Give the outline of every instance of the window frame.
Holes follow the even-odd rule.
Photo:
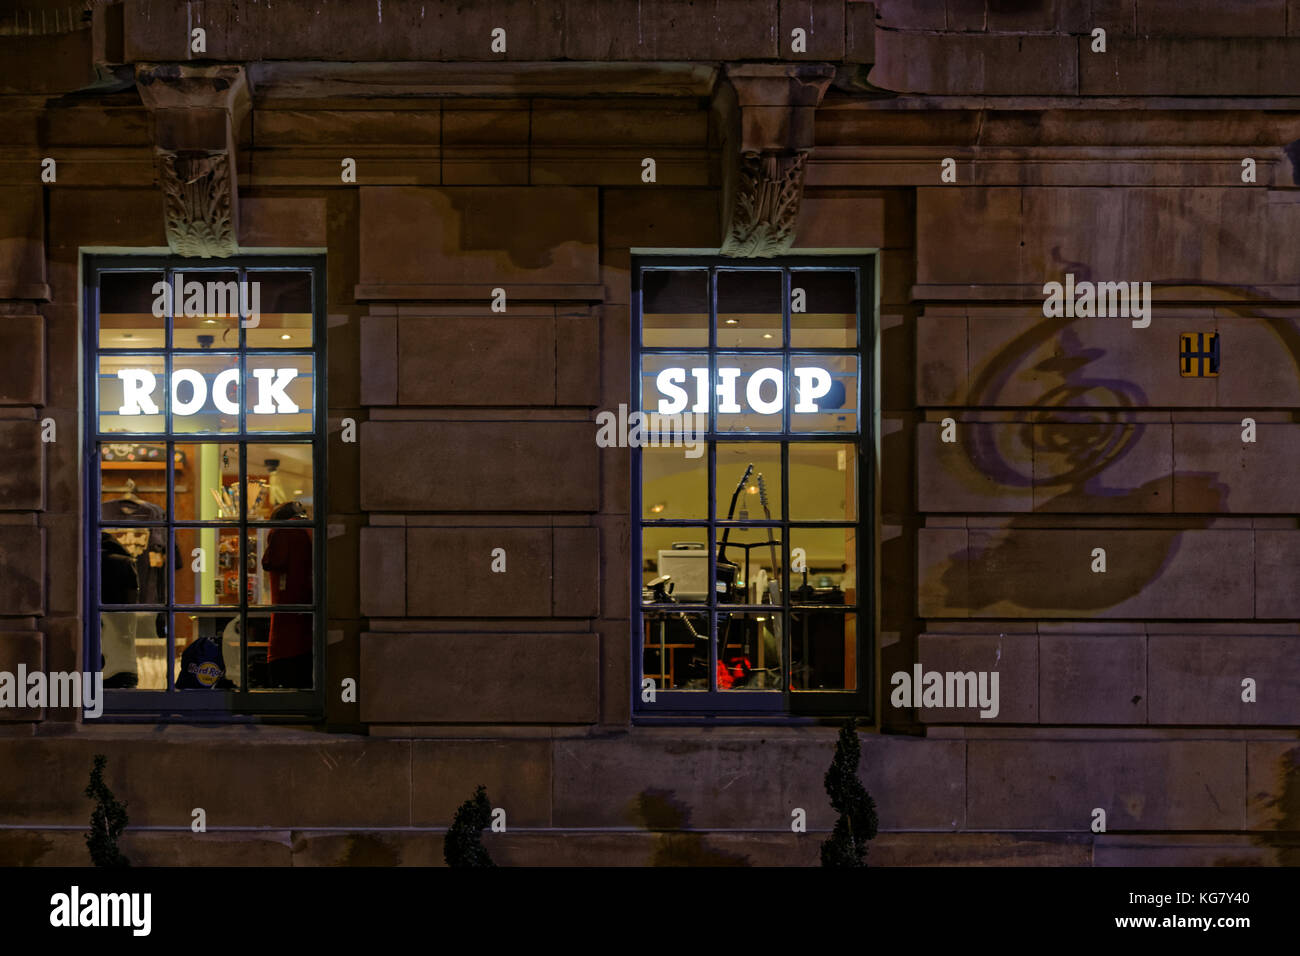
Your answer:
[[[168,603],[149,609],[167,614],[167,689],[104,689],[102,715],[96,722],[184,722],[187,718],[210,722],[319,719],[324,713],[324,653],[328,492],[327,469],[327,422],[326,261],[323,255],[241,255],[225,259],[200,259],[164,254],[124,255],[84,254],[83,259],[83,399],[84,426],[82,430],[83,476],[83,660],[88,673],[99,673],[98,662],[100,529],[118,526],[101,520],[100,443],[116,441],[166,445],[167,514],[162,522],[131,522],[142,527],[164,527],[168,537]],[[241,374],[240,431],[216,433],[172,431],[170,418],[159,433],[99,432],[99,365],[101,356],[117,354],[163,355],[169,370],[174,357],[204,355],[201,349],[176,349],[165,336],[162,348],[102,349],[99,343],[101,275],[116,272],[162,272],[169,280],[174,271],[198,278],[207,272],[246,275],[248,271],[309,271],[312,291],[311,346],[280,349],[247,346],[244,327],[238,322],[239,344],[218,350],[244,358],[311,353],[313,374],[313,426],[311,432],[250,431],[247,426],[247,377]],[[221,522],[176,519],[174,451],[175,444],[230,444],[239,447],[240,481],[246,480],[248,446],[276,443],[310,443],[314,486],[310,528],[313,538],[313,600],[311,605],[249,605],[247,596],[248,532],[284,526],[307,528],[307,521],[250,521],[243,501],[238,519]],[[240,601],[238,605],[175,605],[173,536],[178,530],[201,527],[238,528],[242,559],[239,563]],[[237,615],[240,621],[242,690],[174,689],[178,656],[173,616],[187,612]],[[313,689],[248,689],[247,618],[280,611],[312,614]],[[161,408],[170,412],[170,379],[165,377]]]
[[[847,717],[874,723],[877,589],[874,451],[877,413],[875,356],[878,344],[875,310],[876,254],[864,254],[800,255],[754,260],[708,255],[633,254],[631,266],[630,412],[644,407],[642,358],[651,354],[706,353],[712,368],[719,356],[734,355],[752,358],[767,354],[785,366],[786,357],[798,354],[855,355],[858,364],[857,429],[852,432],[797,431],[791,428],[789,390],[779,432],[717,432],[717,399],[711,392],[705,455],[710,516],[703,519],[646,520],[643,513],[642,450],[630,446],[631,470],[631,712],[633,724],[734,723],[803,723],[829,717]],[[783,599],[781,690],[676,690],[656,688],[654,704],[641,700],[645,651],[645,624],[641,593],[643,585],[643,528],[657,526],[697,529],[707,537],[708,581],[716,580],[717,536],[724,528],[775,529],[782,549],[781,590]],[[857,615],[856,689],[791,691],[789,677],[791,633],[788,624],[801,605],[791,605],[789,557],[791,530],[818,526],[855,529],[857,601],[842,613]],[[791,444],[820,443],[857,445],[858,507],[853,521],[793,520],[789,514],[789,461]],[[857,275],[857,345],[853,348],[818,348],[791,345],[791,271],[852,269]],[[649,269],[708,269],[709,339],[705,346],[647,346],[643,345],[643,272]],[[782,348],[720,347],[717,343],[717,271],[776,270],[782,271]],[[780,444],[782,514],[772,520],[727,521],[722,518],[713,447],[730,442]],[[772,605],[721,605],[711,587],[707,608],[693,602],[687,612],[705,614],[710,630],[708,670],[712,684],[717,667],[716,619],[719,612],[745,614],[768,608]]]

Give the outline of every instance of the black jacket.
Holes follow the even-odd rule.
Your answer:
[[[136,604],[139,596],[139,584],[135,560],[123,546],[107,532],[101,532],[101,576],[100,599],[103,604]]]

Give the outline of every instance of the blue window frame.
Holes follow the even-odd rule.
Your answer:
[[[86,670],[104,670],[106,716],[149,719],[195,715],[207,720],[253,715],[317,716],[322,708],[324,601],[325,432],[324,265],[320,257],[250,257],[218,263],[176,257],[88,256],[85,261],[86,362],[85,366]]]
[[[869,309],[874,263],[870,257],[793,257],[772,262],[692,257],[637,257],[633,264],[633,413],[640,411],[642,433],[634,439],[636,415],[628,414],[633,466],[633,630],[634,715],[641,722],[662,718],[775,718],[871,715],[874,640],[873,499],[873,372],[874,326]]]

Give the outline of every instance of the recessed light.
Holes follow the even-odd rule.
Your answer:
[[[216,320],[211,318],[209,318],[204,320],[205,325],[206,324],[216,324]]]
[[[773,338],[772,334],[770,333],[766,333],[762,336],[765,340],[769,340]]]
[[[290,340],[291,336],[287,333],[281,335],[281,340]]]
[[[738,320],[733,318],[728,318],[725,323],[729,325],[734,325],[738,323]]]
[[[667,503],[661,502],[655,504],[651,506],[650,511],[657,514],[663,512]]]

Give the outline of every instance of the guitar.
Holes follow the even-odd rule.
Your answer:
[[[780,574],[775,541],[772,534],[772,528],[768,527],[767,532],[772,570],[772,576],[768,585],[768,596],[772,605],[780,605]],[[771,521],[771,516],[763,473],[759,473],[757,477],[760,501],[766,520]]]
[[[726,553],[731,527],[726,527],[719,545],[716,561],[716,591],[722,600],[729,600],[733,595],[740,572],[739,565],[727,560]],[[728,521],[732,520],[739,497],[755,467],[749,463],[732,496],[727,517]]]

